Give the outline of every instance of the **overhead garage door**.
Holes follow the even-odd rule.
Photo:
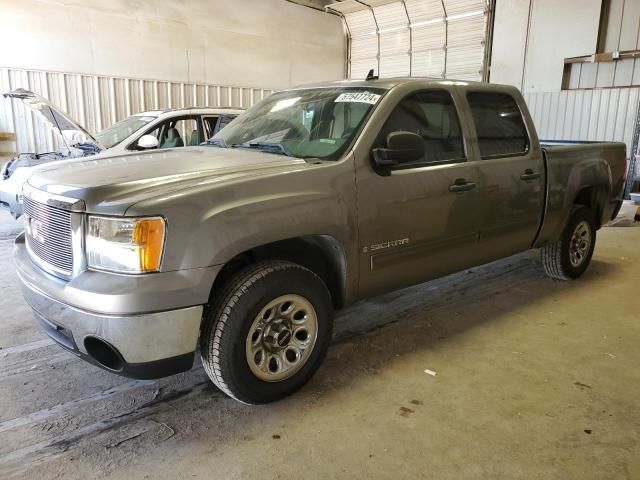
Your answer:
[[[487,79],[488,53],[493,0],[347,0],[329,5],[327,9],[338,13],[344,20],[349,40],[348,63],[348,78],[365,78],[369,70],[373,69],[382,77],[405,76],[423,76],[475,80]]]

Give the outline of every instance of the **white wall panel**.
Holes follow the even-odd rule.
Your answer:
[[[631,50],[640,48],[640,1],[636,0],[625,0],[621,24],[618,50]]]
[[[598,74],[599,64],[595,63],[584,63],[580,65],[580,69],[578,70],[579,78],[577,83],[579,88],[595,88],[597,80]]]
[[[552,91],[561,89],[565,58],[595,53],[598,33],[599,22],[602,0],[565,0],[561,2],[554,0],[534,0],[530,24],[530,33],[526,55],[526,62],[524,84],[524,91]]]
[[[525,91],[554,91],[561,90],[565,58],[593,54],[596,50],[601,6],[603,0],[498,0],[496,6],[491,65],[491,82],[511,84]],[[636,2],[640,4],[639,0],[625,0],[629,2]]]
[[[552,92],[529,92],[524,95],[531,112],[534,123],[541,139],[550,140],[620,141],[627,145],[627,154],[631,152],[640,96],[640,88],[613,88],[594,90],[568,90]]]
[[[571,64],[568,81],[568,88],[586,88],[636,86],[640,86],[640,78],[634,74],[640,69],[640,59],[626,58],[612,62],[584,63]],[[640,0],[609,0],[604,31],[603,51],[598,53],[606,53],[618,51],[635,50],[640,48]],[[581,30],[582,24],[571,22],[572,28],[566,30],[566,34],[573,34],[576,27]],[[593,51],[584,52],[585,56],[596,52]],[[564,49],[564,42],[559,42]],[[500,20],[500,25],[505,20]]]
[[[636,59],[626,59],[614,63],[614,75],[613,86],[629,86],[633,84],[633,73]]]
[[[604,48],[605,52],[628,50],[632,50],[640,48],[640,39],[639,35],[640,25],[640,1],[636,0],[610,0],[609,17],[606,32]]]
[[[130,78],[153,79],[201,84],[252,85],[279,89],[302,83],[344,78],[345,40],[340,17],[281,0],[183,0],[179,2],[144,0],[76,0],[72,1],[42,0],[0,0],[0,66],[15,68],[73,72]]]
[[[4,92],[18,88],[31,90],[47,98],[87,128],[88,132],[95,133],[130,115],[147,110],[196,106],[231,107],[246,108],[272,93],[270,89],[148,80],[40,71],[0,68],[0,91]],[[17,152],[38,152],[49,151],[59,147],[56,137],[40,119],[18,101],[1,98],[0,104],[0,131],[17,132]]]

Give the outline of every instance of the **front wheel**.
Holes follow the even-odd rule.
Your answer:
[[[559,240],[544,246],[541,250],[542,263],[546,273],[552,278],[564,280],[579,278],[589,266],[595,245],[596,237],[596,221],[594,213],[590,208],[583,206],[576,206]]]
[[[272,402],[288,395],[300,388],[312,377],[324,358],[331,338],[333,311],[330,295],[324,282],[311,271],[297,264],[281,261],[268,261],[246,268],[231,278],[223,292],[215,296],[211,309],[207,312],[200,341],[202,362],[211,380],[228,395],[244,403],[257,404]]]

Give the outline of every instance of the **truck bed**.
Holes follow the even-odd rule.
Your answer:
[[[599,225],[603,225],[616,215],[622,203],[627,166],[626,153],[626,145],[621,142],[598,142],[588,141],[544,140],[540,142],[544,156],[547,179],[547,191],[544,220],[539,239],[556,238],[565,224],[569,205],[580,201],[581,195],[597,195],[602,201],[597,203],[604,206],[598,214]],[[583,192],[580,185],[594,186],[587,192]]]
[[[627,164],[626,145],[621,142],[574,141],[564,140],[542,140],[540,144],[547,160],[556,163],[568,162],[572,164],[588,159],[591,160],[598,159],[609,167],[614,184],[611,187],[611,194],[616,198],[621,200],[626,176]]]

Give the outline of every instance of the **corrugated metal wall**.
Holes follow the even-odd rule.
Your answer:
[[[340,14],[344,19],[349,39],[348,66],[349,78],[364,78],[369,70],[373,68],[380,77],[407,76],[421,76],[477,80],[486,79],[486,49],[493,2],[489,0],[346,0],[331,4],[327,8]]]
[[[49,100],[73,117],[91,133],[95,133],[130,115],[147,110],[197,106],[230,107],[247,108],[273,92],[267,89],[221,85],[211,85],[90,75],[5,68],[0,68],[0,92],[23,88],[36,92]],[[60,147],[57,137],[48,128],[43,121],[19,102],[2,98],[0,112],[0,131],[16,132],[17,138],[17,152],[39,152],[50,151]]]
[[[558,92],[533,92],[525,93],[525,98],[531,112],[540,139],[555,140],[619,141],[626,143],[628,156],[632,152],[640,95],[640,88],[614,88],[594,90],[566,90]]]

